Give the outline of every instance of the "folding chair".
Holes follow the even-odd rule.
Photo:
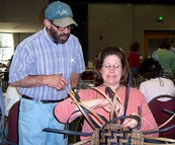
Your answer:
[[[8,140],[4,135],[4,128],[5,124],[4,126],[5,123],[5,119],[4,121],[5,115],[5,109],[4,98],[2,88],[2,86],[0,86],[0,145],[17,145],[17,143],[11,140]]]
[[[7,119],[8,127],[8,135],[7,140],[12,142],[18,144],[18,121],[19,109],[19,105],[20,101],[17,101],[11,108],[9,111],[8,120]]]
[[[175,112],[175,96],[165,95],[162,95],[158,96],[152,99],[148,104],[158,125],[160,125],[170,118],[172,114],[165,111],[167,109],[173,112]],[[175,139],[175,130],[173,129],[171,130],[159,133],[159,137],[162,137]],[[173,118],[170,122],[163,127],[164,128],[174,125],[175,125],[175,118]],[[164,99],[167,98],[169,99],[166,101],[161,101],[158,99]]]

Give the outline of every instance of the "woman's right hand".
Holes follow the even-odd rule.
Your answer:
[[[103,99],[102,103],[103,102],[102,104],[101,102],[102,106],[106,112],[110,113],[112,110],[112,104],[110,103],[109,102],[107,99]],[[124,112],[123,106],[118,102],[115,102],[114,104],[115,110],[117,114],[117,116],[122,116]]]

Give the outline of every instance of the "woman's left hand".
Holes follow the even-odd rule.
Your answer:
[[[128,118],[126,119],[125,119],[123,123],[121,124],[124,128],[125,127],[133,128],[137,126],[138,122],[136,119]],[[133,115],[134,115],[134,114],[133,113]]]
[[[124,108],[123,108],[122,104],[121,104],[118,102],[116,102],[115,105],[116,112],[118,117],[122,116],[124,112]]]

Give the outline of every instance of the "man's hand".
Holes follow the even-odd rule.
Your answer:
[[[54,88],[58,90],[64,90],[68,84],[68,81],[60,74],[56,74],[58,75],[48,75],[44,81],[48,86]]]

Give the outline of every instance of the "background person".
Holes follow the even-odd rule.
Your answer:
[[[64,129],[64,124],[58,122],[53,114],[53,109],[57,103],[58,104],[66,97],[71,88],[76,86],[80,77],[80,73],[81,73],[85,70],[85,66],[81,46],[77,37],[71,34],[71,30],[73,25],[77,26],[77,23],[73,20],[73,16],[71,8],[65,3],[58,1],[56,1],[49,4],[45,10],[44,28],[40,31],[24,40],[18,45],[14,54],[10,69],[10,76],[9,81],[11,85],[19,88],[19,92],[23,95],[22,96],[20,104],[19,121],[19,145],[66,145],[68,141],[64,140],[64,135],[61,135],[52,133],[42,132],[43,128],[52,127],[59,129]]]
[[[106,87],[110,87],[114,92],[118,94],[118,95],[121,100],[122,104],[125,104],[126,90],[126,84],[128,72],[129,69],[127,59],[123,50],[117,47],[107,47],[100,52],[95,61],[94,65],[95,80],[101,83],[97,88],[108,95],[106,92]],[[136,114],[140,116],[139,109],[142,106],[141,131],[149,130],[158,127],[151,112],[148,106],[145,98],[143,94],[139,90],[134,88],[130,88],[129,100],[126,115]],[[108,120],[110,115],[111,109],[111,104],[99,93],[93,89],[83,89],[78,92],[81,103],[103,116]],[[75,111],[79,109],[72,101],[70,97],[57,105],[54,112],[59,121],[65,123],[67,122],[70,116],[70,122],[83,114],[79,113],[71,114]],[[133,127],[137,125],[137,121],[133,119],[126,119],[122,124],[123,127]],[[93,130],[86,120],[85,120],[82,128],[82,132],[93,132]],[[124,108],[117,102],[113,102],[115,103],[116,111],[118,112],[118,116],[122,116],[124,112]],[[85,137],[80,138],[85,140]],[[97,121],[96,119],[97,123],[100,123]]]
[[[148,102],[154,98],[155,97],[161,95],[168,95],[175,96],[175,87],[173,81],[169,79],[165,78],[162,77],[163,73],[162,71],[163,71],[158,61],[155,61],[155,60],[151,58],[146,58],[148,59],[143,60],[142,65],[141,63],[140,73],[146,80],[140,84],[139,90],[145,95],[147,102]],[[166,101],[168,99],[166,98],[164,99],[160,100],[162,101]]]
[[[139,52],[140,44],[138,42],[134,42],[130,47],[130,51],[131,51],[128,56],[129,67],[131,72],[132,72],[132,74],[136,76],[139,72],[140,64],[140,57]]]
[[[164,38],[161,42],[160,46],[159,47],[156,51],[153,52],[152,57],[159,62],[162,68],[164,73],[163,72],[163,77],[173,80],[173,76],[174,78],[173,74],[175,73],[175,56],[171,50],[170,51],[171,43],[169,38]]]

